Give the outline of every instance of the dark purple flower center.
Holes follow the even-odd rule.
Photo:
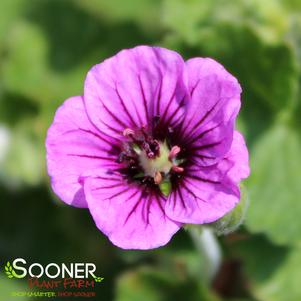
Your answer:
[[[167,138],[168,137],[157,139],[153,137],[152,131],[146,129],[146,126],[139,129],[135,129],[126,128],[123,133],[126,141],[123,141],[122,150],[118,157],[117,162],[126,164],[126,172],[130,179],[155,187],[171,181],[171,178],[175,175],[180,175],[185,169],[179,165],[184,161],[177,158],[181,151],[180,147],[176,145],[170,145]]]

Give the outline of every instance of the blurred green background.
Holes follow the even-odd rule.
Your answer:
[[[301,0],[81,0],[0,0],[0,258],[0,301],[10,301],[10,291],[27,289],[26,281],[8,279],[2,271],[4,263],[20,256],[31,262],[95,262],[99,273],[106,280],[97,286],[97,300],[132,301],[198,301],[301,301],[301,102],[300,85],[301,51]],[[85,76],[90,67],[124,48],[132,47],[141,44],[158,45],[177,50],[185,59],[196,56],[214,57],[239,79],[243,88],[243,104],[237,127],[245,134],[250,151],[252,175],[245,183],[251,200],[244,226],[238,232],[219,239],[223,250],[223,264],[213,283],[207,286],[202,270],[203,262],[186,231],[182,229],[166,247],[150,251],[125,251],[116,248],[97,230],[88,212],[63,205],[51,192],[45,168],[45,135],[57,107],[69,96],[82,94]]]

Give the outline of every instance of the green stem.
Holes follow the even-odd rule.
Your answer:
[[[200,254],[202,258],[204,263],[203,265],[204,269],[203,273],[207,281],[210,283],[213,279],[217,273],[220,267],[222,259],[222,252],[218,241],[212,229],[205,227],[200,227],[192,226],[187,228],[194,243],[196,248]]]

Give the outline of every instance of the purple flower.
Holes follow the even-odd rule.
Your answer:
[[[98,228],[117,246],[127,249],[151,249],[166,244],[184,223],[202,224],[216,221],[233,209],[240,199],[239,182],[249,175],[248,152],[242,135],[234,130],[235,120],[240,108],[240,86],[236,79],[214,60],[207,58],[194,58],[184,62],[181,56],[173,51],[156,47],[140,46],[135,48],[121,51],[116,55],[95,66],[89,71],[85,83],[83,96],[70,97],[57,111],[54,120],[49,130],[46,143],[48,169],[53,190],[66,203],[77,207],[88,208]]]

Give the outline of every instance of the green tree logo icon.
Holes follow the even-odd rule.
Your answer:
[[[14,278],[15,276],[15,274],[12,266],[11,265],[9,261],[8,261],[5,267],[5,272],[8,278]]]
[[[102,277],[94,277],[94,281],[97,282],[101,282],[105,279]]]

